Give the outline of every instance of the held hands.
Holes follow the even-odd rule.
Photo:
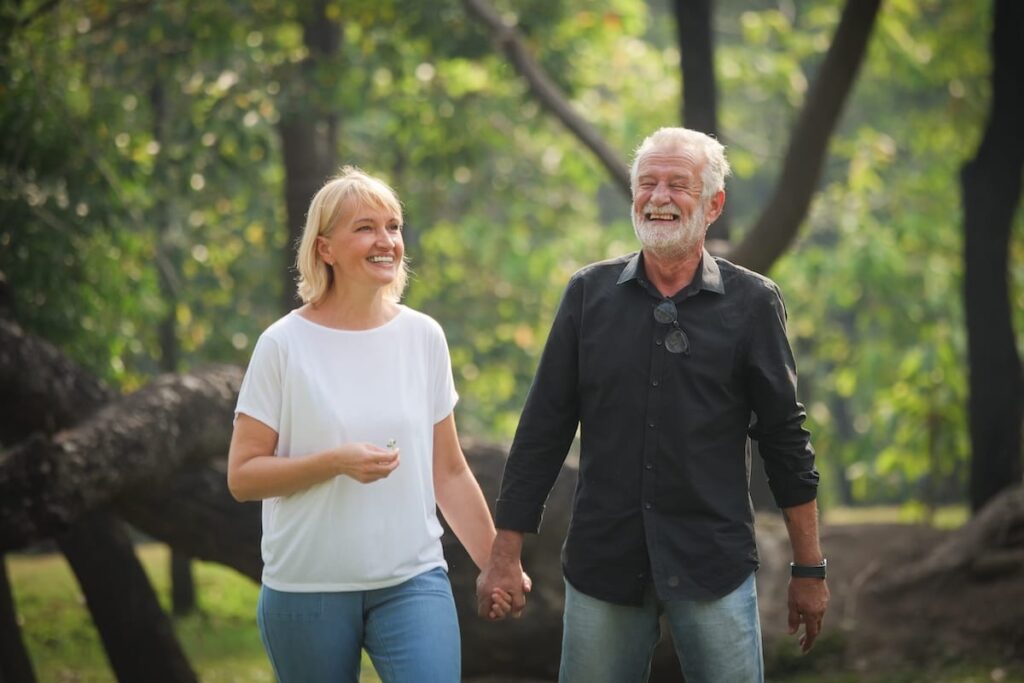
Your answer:
[[[336,466],[339,474],[344,474],[364,484],[373,482],[387,477],[399,466],[399,448],[384,448],[368,443],[349,443],[336,449],[334,453]]]
[[[526,604],[526,594],[532,590],[532,580],[522,568],[519,562],[503,562],[492,557],[477,579],[477,591],[478,615],[489,620],[501,620],[507,617],[521,618]]]
[[[805,631],[799,637],[801,652],[805,654],[811,649],[822,628],[823,619],[829,600],[829,590],[824,579],[814,578],[799,578],[795,577],[790,579],[788,595],[788,618],[789,634],[797,633],[802,623]]]

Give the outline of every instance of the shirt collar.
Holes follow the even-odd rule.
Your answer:
[[[725,290],[720,270],[716,260],[703,248],[702,253],[701,264],[695,275],[695,282],[690,284],[698,289],[703,289],[724,295]],[[640,280],[644,273],[642,251],[637,251],[626,263],[616,284],[622,284],[631,280]]]

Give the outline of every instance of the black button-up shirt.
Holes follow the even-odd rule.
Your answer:
[[[780,291],[771,280],[705,253],[692,283],[672,297],[678,311],[678,323],[690,341],[688,354],[669,353],[663,341],[673,326],[655,321],[653,309],[664,298],[647,280],[639,253],[590,265],[571,277],[556,315],[510,451],[496,508],[497,527],[533,533],[539,528],[544,505],[579,425],[581,440],[579,473],[572,518],[562,556],[564,575],[575,588],[598,599],[621,604],[640,604],[649,579],[661,599],[703,599],[720,597],[738,586],[758,565],[749,484],[748,435],[757,441],[772,492],[780,508],[814,500],[818,480],[803,407],[796,399],[796,367],[785,329],[786,314]]]

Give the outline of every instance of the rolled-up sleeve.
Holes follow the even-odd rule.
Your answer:
[[[545,503],[563,464],[579,423],[578,368],[578,323],[582,300],[582,282],[575,277],[567,287],[555,317],[521,416],[506,465],[496,506],[495,520],[497,528],[536,533],[540,527]]]
[[[804,427],[807,412],[797,398],[797,376],[795,360],[786,333],[786,310],[781,293],[775,284],[768,281],[752,302],[752,327],[748,338],[747,371],[747,389],[755,417],[749,430],[749,436],[757,441],[770,487],[777,504],[784,509],[816,499],[819,476],[814,464],[815,454],[810,444],[810,434]]]

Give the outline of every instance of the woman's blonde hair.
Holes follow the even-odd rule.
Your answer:
[[[297,290],[302,302],[317,304],[327,293],[333,284],[334,276],[332,269],[318,256],[317,237],[330,235],[335,228],[345,208],[352,205],[390,211],[402,219],[402,207],[396,192],[385,182],[366,173],[354,166],[345,166],[315,194],[310,204],[304,229],[297,252],[296,267],[298,271]],[[408,280],[408,266],[403,256],[395,280],[385,288],[384,296],[389,300],[396,303],[400,300]]]

